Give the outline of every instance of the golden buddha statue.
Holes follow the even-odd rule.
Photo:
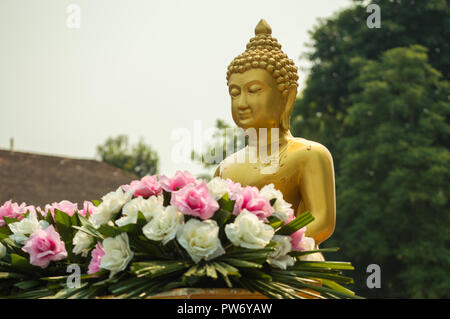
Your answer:
[[[335,226],[335,187],[333,162],[330,152],[321,144],[301,138],[293,137],[290,131],[290,114],[297,95],[297,68],[281,49],[281,45],[271,35],[271,27],[262,19],[255,28],[255,35],[247,45],[245,52],[236,57],[228,67],[227,78],[233,119],[237,126],[245,130],[254,129],[258,135],[256,139],[250,139],[246,147],[223,160],[216,170],[215,175],[238,182],[243,186],[255,186],[260,188],[271,183],[282,192],[285,200],[291,204],[296,216],[308,210],[316,218],[307,228],[306,236],[314,238],[317,246],[333,233]],[[267,172],[267,162],[260,150],[265,146],[271,157],[275,156],[278,164],[275,170]],[[251,153],[256,151],[256,160],[250,160]]]

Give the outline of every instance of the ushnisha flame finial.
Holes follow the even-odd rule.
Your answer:
[[[244,52],[236,57],[229,65],[227,75],[227,84],[233,73],[242,73],[253,68],[257,68],[266,69],[276,79],[277,87],[286,98],[290,89],[298,87],[298,77],[297,73],[298,69],[292,60],[288,58],[286,54],[281,50],[281,46],[276,39],[271,36],[272,30],[269,24],[262,18],[255,28],[255,37],[251,38]]]
[[[261,19],[255,28],[255,35],[263,34],[267,34],[270,35],[272,32],[272,30],[269,24],[263,19]]]

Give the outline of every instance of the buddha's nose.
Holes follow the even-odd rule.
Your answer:
[[[247,109],[249,108],[247,102],[245,94],[241,94],[239,98],[238,105],[238,109],[242,111]]]

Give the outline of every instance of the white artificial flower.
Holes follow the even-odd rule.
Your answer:
[[[110,271],[110,278],[119,272],[125,270],[128,264],[132,259],[134,255],[129,246],[128,234],[122,233],[117,236],[104,239],[102,244],[105,254],[102,258],[100,264],[100,268],[105,269]]]
[[[81,253],[84,258],[88,255],[89,249],[94,242],[93,237],[90,235],[80,230],[76,234],[73,239],[73,243],[74,247],[72,251],[74,251],[72,252],[77,255]]]
[[[314,250],[315,248],[315,241],[312,237],[308,237],[304,236],[302,240],[299,244],[300,247],[307,251],[310,250]]]
[[[210,181],[208,182],[207,186],[211,193],[214,197],[217,201],[218,200],[224,196],[225,194],[229,192],[229,186],[227,181],[219,177],[215,177]]]
[[[140,196],[132,200],[124,205],[122,211],[123,216],[115,222],[120,227],[129,224],[136,224],[138,217],[138,212],[141,211],[148,222],[152,219],[154,215],[162,212],[164,208],[163,205],[163,197],[152,196],[148,199],[144,199],[144,198]]]
[[[162,241],[163,246],[164,245],[175,237],[179,228],[181,227],[184,222],[184,215],[180,212],[173,206],[168,206],[165,210],[158,213],[154,216],[152,220],[143,227],[143,233],[148,239],[156,241]]]
[[[28,236],[32,234],[36,229],[40,227],[43,229],[47,228],[49,226],[48,222],[44,221],[38,221],[37,217],[35,213],[30,213],[27,217],[18,222],[15,222],[8,225],[13,234],[9,236],[12,239],[17,243],[23,245],[28,240]]]
[[[234,222],[225,226],[225,232],[229,240],[236,246],[253,249],[264,248],[271,240],[274,234],[274,229],[269,225],[258,219],[257,216],[244,209],[235,220]]]
[[[5,246],[0,242],[0,259],[1,259],[5,256],[7,251]]]
[[[312,250],[316,249],[315,241],[313,238],[305,236],[300,243],[299,246],[303,248],[305,251]],[[300,260],[305,261],[324,261],[323,255],[319,253],[312,253],[314,254],[310,254],[304,255],[299,257]]]
[[[209,260],[219,256],[225,253],[218,236],[219,232],[219,228],[217,224],[214,220],[208,220],[202,221],[195,219],[191,219],[181,227],[177,233],[177,239],[180,244],[189,254],[195,263],[197,263],[202,259]]]
[[[292,246],[291,245],[291,240],[290,236],[275,235],[272,240],[278,244],[275,249],[270,255],[269,259],[269,263],[273,266],[285,270],[289,266],[293,266],[295,262],[293,258],[287,254],[291,251]]]
[[[124,192],[120,186],[115,192],[111,192],[102,197],[102,202],[97,208],[96,212],[90,216],[90,220],[94,225],[95,227],[99,227],[100,225],[105,224],[113,218],[115,214],[119,212],[126,203],[130,201],[133,193],[132,190],[125,191]]]
[[[292,205],[284,200],[282,194],[279,190],[275,189],[273,184],[270,184],[263,187],[260,192],[260,195],[268,199],[268,200],[277,199],[273,205],[274,211],[275,212],[271,215],[276,217],[282,221],[286,221],[293,216],[293,212]]]

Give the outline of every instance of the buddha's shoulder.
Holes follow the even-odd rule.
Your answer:
[[[311,161],[315,161],[319,160],[324,161],[332,161],[332,156],[328,149],[323,145],[317,142],[312,141],[302,138],[296,137],[289,140],[289,146],[288,150],[289,156],[286,158],[291,158],[292,160]]]
[[[246,160],[245,162],[247,147],[244,148],[228,156],[223,160],[220,163],[216,168],[214,176],[222,176],[222,172],[226,169],[231,169],[229,168],[235,167],[239,165],[246,165]]]

